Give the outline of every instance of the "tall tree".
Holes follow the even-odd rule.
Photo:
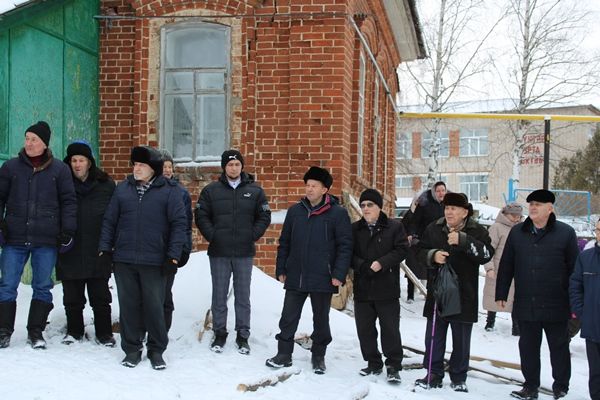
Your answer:
[[[581,98],[597,88],[600,81],[598,72],[599,58],[597,54],[581,51],[579,44],[584,38],[586,24],[590,23],[589,14],[582,6],[581,2],[570,0],[509,0],[507,10],[509,17],[508,34],[511,44],[511,56],[497,59],[496,65],[497,78],[510,98],[515,99],[515,110],[519,113],[526,113],[527,109],[561,105]],[[530,125],[524,121],[517,121],[511,128],[513,140],[512,163],[512,179],[517,187],[520,179],[521,160],[525,146],[524,138]]]
[[[476,93],[478,89],[477,78],[489,68],[490,61],[484,50],[495,30],[504,16],[500,15],[493,23],[489,24],[489,8],[484,8],[484,0],[438,0],[429,2],[423,0],[420,13],[425,16],[423,24],[423,34],[427,51],[430,57],[415,63],[403,63],[399,70],[401,82],[406,81],[411,85],[403,85],[405,89],[411,88],[411,95],[427,106],[428,111],[435,112],[445,111],[448,103],[459,93],[471,92]],[[426,128],[431,138],[429,149],[428,187],[432,186],[439,172],[440,136],[440,120],[436,120]]]
[[[600,194],[600,128],[597,128],[592,138],[585,149],[578,151],[572,156],[561,159],[554,177],[553,187],[564,189],[589,191],[594,194]]]

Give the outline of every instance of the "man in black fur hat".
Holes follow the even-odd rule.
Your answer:
[[[573,228],[563,222],[557,221],[554,211],[555,196],[550,190],[540,189],[530,193],[526,200],[529,205],[529,216],[525,221],[513,227],[508,236],[498,270],[495,297],[499,307],[504,308],[513,277],[515,290],[513,309],[513,314],[520,327],[519,349],[521,361],[521,367],[525,380],[522,390],[512,392],[511,396],[515,398],[529,400],[538,398],[538,389],[540,385],[540,350],[543,331],[548,343],[554,381],[552,387],[555,400],[564,396],[568,393],[571,368],[569,348],[568,323],[570,316],[568,285],[579,251],[576,234]]]
[[[277,368],[291,366],[295,334],[305,300],[310,295],[313,313],[312,354],[312,366],[315,373],[323,374],[326,368],[324,360],[327,346],[332,340],[329,323],[329,310],[332,296],[344,282],[352,257],[352,228],[347,211],[340,205],[336,197],[328,193],[334,180],[327,170],[313,165],[304,175],[306,195],[299,202],[288,209],[279,241],[276,264],[276,275],[278,280],[283,283],[286,291],[282,313],[279,323],[280,333],[276,335],[278,342],[278,351],[276,355],[265,362],[268,367]]]
[[[108,347],[115,347],[115,341],[112,334],[111,307],[112,298],[108,285],[112,270],[110,263],[102,263],[98,255],[98,246],[103,217],[115,188],[115,182],[96,165],[91,147],[85,140],[72,142],[67,148],[67,154],[63,161],[71,168],[77,199],[77,229],[75,233],[73,250],[59,254],[56,270],[57,279],[62,282],[63,292],[63,300],[67,321],[67,331],[62,343],[69,344],[85,339],[85,334],[83,312],[86,301],[85,293],[87,288],[89,302],[93,310],[96,342]]]
[[[429,275],[426,300],[423,313],[427,320],[425,340],[426,349],[423,365],[428,368],[428,375],[416,381],[416,385],[426,388],[441,388],[445,371],[443,363],[445,354],[447,332],[450,327],[452,334],[452,351],[448,370],[451,381],[450,387],[456,392],[468,392],[466,382],[469,366],[470,346],[473,323],[477,322],[479,304],[478,299],[479,265],[484,264],[490,260],[494,253],[487,230],[471,218],[474,209],[464,193],[446,193],[443,200],[444,210],[444,217],[438,219],[429,224],[423,233],[419,246],[418,256],[420,261],[428,267]],[[434,298],[434,283],[437,279],[439,268],[446,263],[454,270],[459,284],[460,310],[457,314],[441,316],[441,309],[438,304],[438,300]]]
[[[121,347],[126,355],[120,364],[133,368],[142,360],[143,339],[144,328],[148,331],[147,355],[152,367],[158,371],[167,367],[162,354],[167,349],[168,338],[163,309],[167,277],[177,271],[186,240],[187,220],[181,193],[177,183],[162,176],[163,162],[161,154],[152,147],[138,146],[132,149],[130,158],[134,173],[118,184],[105,213],[99,245],[99,255],[103,264],[114,263],[114,271],[117,288],[120,312]]]

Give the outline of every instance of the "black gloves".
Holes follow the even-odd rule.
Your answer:
[[[1,218],[0,223],[0,246],[4,245],[5,241],[6,242],[8,234],[8,226],[5,220]]]
[[[183,250],[182,254],[179,261],[178,267],[182,267],[186,265],[188,261],[190,256],[190,253],[191,252]]]
[[[168,259],[164,261],[162,266],[161,269],[161,273],[164,275],[169,275],[173,274],[173,275],[177,273],[178,265],[178,261],[174,259],[168,258]]]
[[[72,247],[73,247],[74,243],[73,235],[69,233],[65,232],[61,232],[57,237],[57,244],[59,251],[60,254],[68,252]]]
[[[105,252],[100,252],[98,258],[98,266],[102,269],[100,270],[105,270],[112,271],[113,269],[112,254],[113,253],[104,251]]]

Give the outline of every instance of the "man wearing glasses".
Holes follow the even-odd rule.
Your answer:
[[[354,273],[354,302],[355,320],[363,358],[367,363],[367,367],[360,370],[359,374],[363,376],[381,374],[383,366],[382,358],[378,348],[378,336],[376,320],[380,321],[382,350],[386,358],[387,382],[398,385],[401,381],[399,372],[402,368],[403,351],[399,326],[400,322],[400,282],[399,265],[406,256],[408,245],[407,237],[402,224],[389,218],[382,210],[383,198],[376,189],[367,189],[361,194],[359,202],[364,217],[352,224],[354,244],[352,262]]]

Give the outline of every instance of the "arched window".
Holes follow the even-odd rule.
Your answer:
[[[167,26],[162,29],[161,86],[161,145],[172,151],[175,160],[180,162],[193,161],[197,162],[219,160],[222,152],[229,147],[229,100],[230,42],[230,28],[222,25],[206,23],[199,24],[180,24]]]

